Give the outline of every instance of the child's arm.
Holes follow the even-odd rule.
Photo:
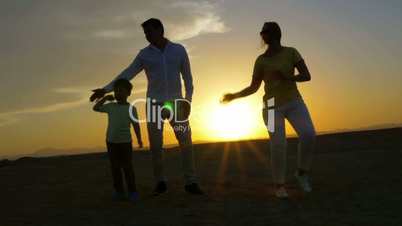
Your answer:
[[[141,135],[140,126],[138,122],[134,122],[134,121],[132,122],[133,126],[137,139],[139,147],[140,148],[144,147],[143,146]]]
[[[99,112],[103,112],[101,108],[102,108],[103,104],[108,100],[110,101],[114,100],[114,99],[113,95],[108,95],[106,96],[101,99],[93,106],[93,110]]]
[[[131,119],[131,122],[136,135],[139,147],[142,148],[143,146],[141,135],[141,134],[138,115],[136,108],[134,106],[130,106],[132,109],[132,115],[136,120]]]

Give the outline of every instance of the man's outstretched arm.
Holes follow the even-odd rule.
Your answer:
[[[117,76],[108,84],[104,87],[103,88],[106,92],[110,92],[113,90],[113,86],[114,82],[115,81],[119,79],[125,79],[130,80],[134,78],[138,73],[142,71],[143,67],[139,54],[138,54],[131,64]]]
[[[100,88],[92,90],[94,93],[91,95],[90,100],[91,102],[97,99],[101,98],[107,93],[112,91],[114,82],[115,81],[119,79],[125,79],[130,80],[134,78],[138,73],[142,71],[143,67],[139,54],[138,54],[131,64],[117,76],[108,84],[102,88]]]

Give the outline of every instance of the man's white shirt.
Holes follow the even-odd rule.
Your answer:
[[[139,73],[144,70],[148,80],[147,95],[148,98],[154,99],[158,102],[183,98],[180,73],[182,76],[185,88],[185,99],[192,101],[193,85],[192,76],[189,59],[186,50],[182,45],[168,41],[163,51],[150,44],[145,48],[141,50],[130,65],[117,76],[114,80],[103,88],[108,92],[113,91],[113,83],[118,79],[123,79],[131,80]]]

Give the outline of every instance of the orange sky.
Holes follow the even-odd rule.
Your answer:
[[[0,88],[3,103],[0,107],[0,131],[2,139],[0,146],[0,156],[29,153],[44,147],[66,148],[103,147],[105,138],[106,115],[91,112],[92,104],[88,100],[90,89],[103,86],[128,65],[140,49],[147,45],[139,23],[152,16],[162,18],[169,38],[185,45],[190,55],[194,79],[193,113],[191,119],[194,141],[203,141],[258,138],[267,137],[260,110],[263,92],[262,88],[254,95],[227,105],[219,105],[219,99],[223,93],[240,90],[249,84],[253,65],[257,56],[263,52],[258,33],[264,21],[275,20],[283,27],[283,44],[297,48],[310,68],[313,81],[299,84],[299,88],[310,110],[317,131],[359,128],[392,123],[402,124],[402,79],[399,68],[402,58],[402,4],[398,1],[388,1],[384,3],[363,0],[344,3],[329,1],[204,1],[120,1],[112,3],[100,1],[92,4],[73,1],[66,3],[58,3],[47,1],[25,3],[16,1],[6,1],[1,11],[2,36],[0,42],[2,51],[0,64],[2,69]],[[130,99],[145,97],[146,77],[142,72],[133,81],[135,94]],[[172,130],[167,130],[165,134],[166,143],[174,143]],[[141,124],[145,142],[147,136],[145,124]],[[140,117],[144,117],[144,106],[140,106]],[[289,126],[289,134],[294,133]]]

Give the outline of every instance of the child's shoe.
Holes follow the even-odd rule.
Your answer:
[[[185,191],[191,194],[198,195],[203,195],[204,193],[201,189],[197,183],[191,183],[193,184],[185,185]]]
[[[139,193],[137,192],[131,192],[128,194],[128,198],[130,202],[135,202],[139,200]]]

